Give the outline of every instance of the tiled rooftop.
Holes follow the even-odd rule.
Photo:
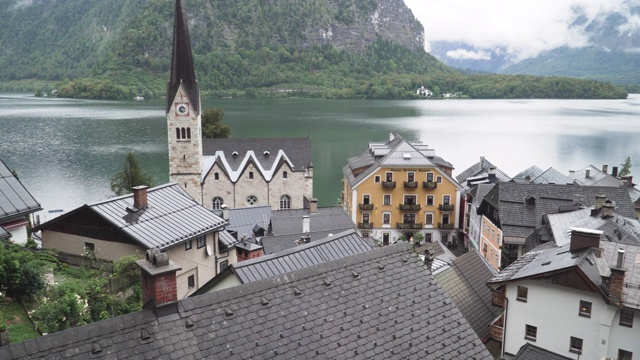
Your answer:
[[[28,214],[41,210],[41,206],[28,191],[12,173],[2,160],[0,160],[0,222],[9,221],[18,218],[23,217]]]
[[[446,296],[415,255],[404,244],[377,249],[361,254],[224,290],[178,301],[178,313],[158,319],[152,310],[146,310],[0,348],[0,358],[15,359],[41,358],[104,359],[237,359],[255,358],[266,359],[492,359],[490,355],[451,300]]]

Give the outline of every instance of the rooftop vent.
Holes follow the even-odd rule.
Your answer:
[[[403,155],[403,159],[406,160],[410,160],[411,158],[411,154],[409,153],[404,153]]]
[[[270,152],[268,151],[264,151],[263,155],[266,157],[268,157],[270,154]]]
[[[236,151],[235,150],[232,154],[233,157],[237,157],[238,156],[238,152]]]

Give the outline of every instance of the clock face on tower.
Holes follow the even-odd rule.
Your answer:
[[[189,103],[183,102],[179,102],[175,103],[175,108],[176,116],[188,116],[189,114]]]

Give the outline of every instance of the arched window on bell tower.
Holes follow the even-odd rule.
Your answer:
[[[181,128],[181,137],[182,139],[186,139],[186,130],[183,126],[183,128]]]
[[[191,134],[190,127],[189,127],[186,129],[187,133],[187,137],[185,138],[190,139],[191,139]]]

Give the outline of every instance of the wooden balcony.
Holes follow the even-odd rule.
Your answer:
[[[399,229],[422,229],[423,225],[423,223],[396,223],[396,228]]]
[[[423,183],[423,189],[436,189],[438,184],[437,182],[430,181],[426,181],[424,182]]]
[[[404,188],[407,189],[417,189],[418,187],[418,182],[412,181],[413,182],[405,181],[404,184]]]
[[[372,229],[373,227],[373,223],[369,222],[367,223],[358,223],[358,228],[361,229]]]
[[[421,207],[420,204],[399,204],[399,210],[402,211],[420,211]]]
[[[382,188],[385,189],[392,189],[396,188],[396,182],[394,181],[384,181],[386,182],[382,182]]]
[[[454,224],[448,224],[438,223],[438,229],[443,230],[453,230],[453,228]]]
[[[374,208],[374,204],[359,204],[359,209],[365,211],[369,210],[373,210]]]
[[[445,211],[447,212],[454,211],[455,207],[454,204],[440,204],[438,208],[441,211]]]
[[[501,292],[493,291],[492,294],[492,305],[500,307],[504,307],[505,301],[505,295],[502,293]]]
[[[494,340],[502,342],[503,338],[504,330],[504,314],[502,314],[489,325],[489,337]]]

